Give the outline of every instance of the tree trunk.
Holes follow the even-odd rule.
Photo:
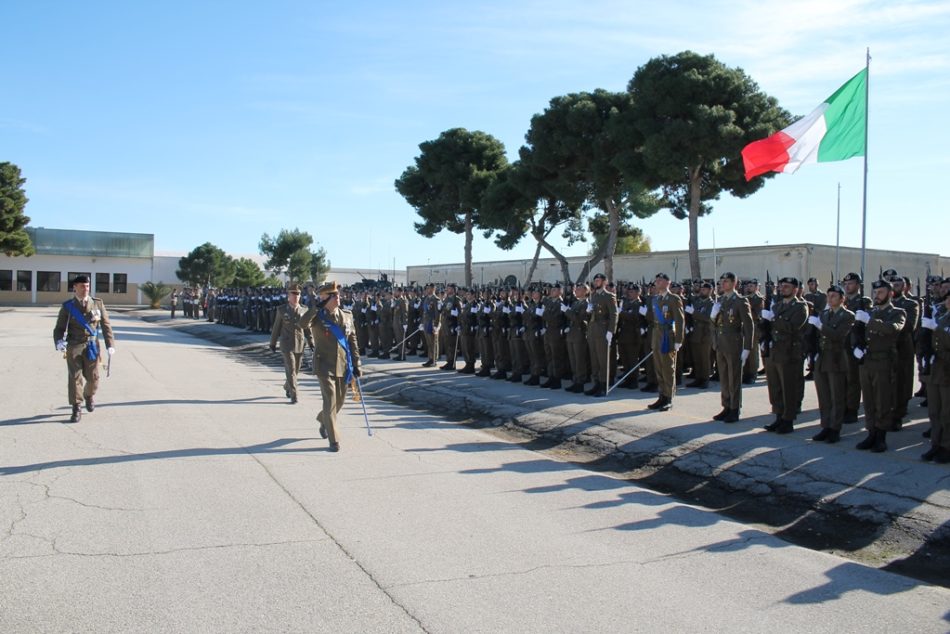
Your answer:
[[[533,276],[536,270],[542,245],[541,241],[538,241],[534,255],[529,269],[526,278],[523,282],[522,286],[525,288],[529,286],[533,278]]]
[[[702,279],[699,255],[698,250],[698,221],[701,199],[701,165],[697,165],[690,173],[690,197],[688,214],[689,232],[689,252],[690,270],[692,279]]]
[[[607,198],[604,202],[608,212],[608,217],[609,227],[604,256],[605,268],[605,274],[608,281],[614,281],[613,258],[615,253],[620,224],[619,211],[617,204],[611,199]]]
[[[472,287],[472,252],[473,230],[473,212],[469,210],[465,212],[465,244],[464,248],[465,264],[465,287]]]
[[[587,260],[584,266],[575,281],[577,283],[585,282],[592,269],[602,260],[604,259],[607,248],[607,241],[605,241],[597,252]]]
[[[565,284],[570,284],[570,273],[568,259],[562,254],[546,240],[546,236],[535,233],[534,232],[533,235],[538,242],[560,263],[562,276]]]

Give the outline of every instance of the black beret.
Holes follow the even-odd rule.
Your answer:
[[[633,284],[628,284],[626,287],[627,290],[633,290],[640,291],[641,289],[640,285],[636,283],[631,283]]]
[[[843,279],[843,281],[848,282],[852,281],[856,282],[861,283],[861,276],[853,272],[849,272]]]
[[[561,289],[561,286],[559,282],[555,282],[551,288]]]
[[[671,280],[670,279],[669,277],[666,273],[660,272],[662,273],[658,273],[655,277],[655,279],[663,279],[667,281]]]
[[[80,274],[76,276],[71,283],[74,284],[85,284],[89,283],[89,276]]]
[[[757,284],[759,283],[757,279],[758,278],[751,278],[745,283],[752,284]]]
[[[818,281],[817,278],[813,277],[809,277],[811,278],[808,278],[807,283],[816,283],[817,285]]]
[[[882,276],[886,279],[898,276],[897,270],[893,269],[887,269],[882,272]]]
[[[872,288],[876,290],[882,288],[886,288],[889,290],[893,290],[892,284],[888,281],[884,280],[877,280],[872,283]]]
[[[707,282],[702,282],[701,287],[702,288],[714,289],[714,285],[711,282],[705,281]]]
[[[728,279],[734,281],[736,280],[736,276],[734,273],[730,272],[725,272],[720,276],[720,280]]]
[[[798,279],[794,277],[783,277],[777,282],[780,284],[786,283],[798,287],[799,283]]]
[[[843,296],[844,292],[843,288],[840,285],[834,284],[827,289],[827,293],[831,293],[833,292]]]
[[[597,279],[602,279],[606,280],[607,279],[605,275],[602,273],[598,273],[594,275],[592,279],[596,280]]]
[[[682,288],[682,285],[678,282],[672,282],[671,287],[675,289]]]

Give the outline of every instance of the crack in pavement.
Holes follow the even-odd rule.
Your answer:
[[[125,553],[105,552],[97,553],[70,551],[57,547],[56,538],[51,539],[31,534],[23,534],[23,536],[31,537],[49,543],[53,551],[52,553],[37,555],[11,556],[3,556],[2,559],[14,560],[42,558],[60,556],[68,556],[94,558],[102,557],[117,558],[125,558],[149,556],[159,556],[187,552],[194,552],[238,548],[260,548],[296,544],[319,543],[326,542],[330,538],[299,540],[291,540],[276,542],[244,543],[234,543],[205,546],[187,547],[155,551],[145,551]]]

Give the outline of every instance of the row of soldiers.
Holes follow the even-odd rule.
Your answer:
[[[288,303],[286,289],[278,287],[251,287],[249,288],[232,288],[210,289],[207,294],[207,320],[252,331],[270,333],[279,307]]]

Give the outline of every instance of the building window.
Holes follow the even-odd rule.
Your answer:
[[[37,271],[37,291],[44,292],[60,292],[61,288],[61,272]]]
[[[72,280],[73,280],[80,275],[83,275],[90,279],[90,273],[86,272],[69,272],[67,278],[67,292],[73,292],[73,285]]]
[[[0,270],[0,291],[12,291],[13,287],[13,270]]]
[[[113,293],[118,294],[123,294],[127,293],[127,274],[121,274],[117,273],[113,275]]]
[[[110,275],[107,273],[96,273],[95,278],[95,293],[96,295],[109,293],[109,289]]]
[[[17,291],[32,291],[32,271],[17,270]]]

